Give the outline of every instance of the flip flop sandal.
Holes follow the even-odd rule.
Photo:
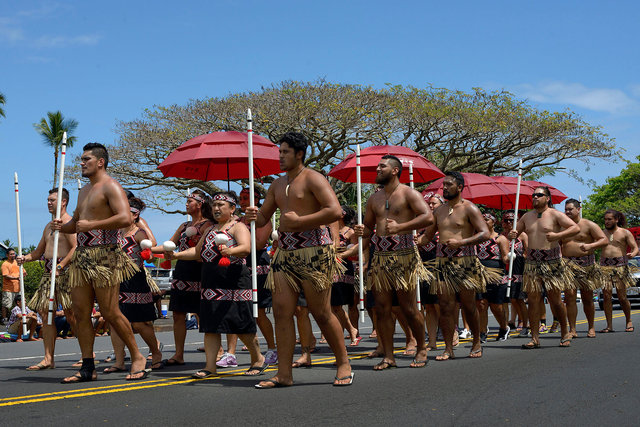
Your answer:
[[[423,368],[427,366],[428,360],[428,359],[423,360],[425,361],[419,361],[415,359],[413,359],[412,363],[409,365],[411,369],[412,368]]]
[[[625,328],[625,332],[634,332],[634,326],[630,326],[630,327]]]
[[[571,346],[571,339],[561,339],[559,346],[560,347],[567,348]],[[564,345],[567,343],[568,343],[568,345]]]
[[[203,379],[211,377],[217,375],[216,373],[206,370],[202,369],[204,370],[200,370],[193,374],[191,377],[195,379]]]
[[[70,384],[88,382],[97,380],[97,373],[94,374],[87,371],[79,371],[79,372],[70,377],[64,378],[61,382],[61,384]]]
[[[261,366],[249,367],[248,370],[242,375],[249,376],[258,376],[263,374],[265,370],[269,367],[269,363],[265,363],[265,364]],[[258,371],[258,372],[254,374],[250,374],[251,371]]]
[[[108,374],[118,372],[124,372],[128,371],[124,368],[122,368],[114,366],[109,366],[111,367],[108,367],[103,370],[103,374]]]
[[[163,361],[159,361],[151,364],[151,369],[154,370],[159,370],[164,368],[164,364]],[[157,366],[158,365],[160,366]]]
[[[470,352],[469,357],[472,358],[481,358],[482,356],[483,349],[481,347],[480,349],[474,350]]]
[[[612,329],[611,329],[607,327],[607,328],[602,329],[600,332],[601,333],[612,333],[616,331]]]
[[[270,386],[261,386],[260,383],[256,384],[254,387],[258,389],[268,389],[277,388],[290,387],[291,385],[284,384],[272,379],[268,379],[262,382],[264,382],[270,383],[274,385]]]
[[[143,374],[139,377],[135,378],[130,376],[129,378],[125,378],[126,380],[131,381],[138,381],[146,379],[151,369],[144,369],[132,373],[129,375],[134,375]]]
[[[297,362],[293,362],[292,364],[292,368],[305,368],[309,369],[312,368],[312,362],[306,363]]]
[[[338,383],[334,382],[332,386],[340,387],[349,386],[353,384],[353,381],[355,374],[353,371],[349,376],[343,377],[342,378],[334,377],[336,382],[337,381],[343,381],[349,379],[349,382],[345,383]]]
[[[39,363],[36,365],[27,367],[26,370],[29,371],[37,371],[50,369],[54,369],[54,366],[50,365],[44,365]]]
[[[185,362],[180,362],[175,359],[171,359],[173,358],[169,359],[166,359],[162,361],[164,365],[168,366],[172,366],[185,365]]]
[[[447,350],[440,355],[436,356],[436,361],[445,361],[455,359],[455,355],[454,357],[451,353],[450,354]]]
[[[381,371],[389,369],[397,368],[397,364],[385,361],[381,361],[381,362],[375,365],[373,369],[376,371]]]
[[[352,341],[349,345],[350,346],[358,346],[362,339],[362,337],[356,337],[356,339]]]
[[[538,349],[541,347],[540,344],[532,341],[530,342],[522,345],[521,348],[522,349],[529,350],[534,349]]]

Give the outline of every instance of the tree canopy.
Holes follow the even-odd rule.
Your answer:
[[[583,216],[603,226],[603,220],[604,214],[607,209],[614,209],[624,213],[630,226],[635,226],[640,225],[640,156],[636,157],[637,162],[629,162],[627,166],[621,172],[619,176],[608,178],[605,184],[594,188],[594,192],[583,205]]]
[[[56,187],[57,177],[57,166],[60,148],[62,144],[63,136],[64,132],[67,132],[67,147],[72,147],[77,137],[72,135],[79,123],[73,119],[66,119],[60,111],[46,113],[48,118],[42,118],[39,122],[34,124],[35,131],[42,136],[44,143],[54,149],[53,187]]]
[[[587,123],[572,111],[552,112],[539,109],[505,91],[488,92],[477,87],[469,93],[430,86],[423,88],[389,85],[383,88],[332,83],[322,80],[314,82],[286,81],[255,91],[218,97],[191,100],[185,105],[157,106],[146,110],[140,119],[118,123],[119,140],[110,150],[110,170],[125,187],[135,190],[153,190],[150,206],[162,209],[188,187],[197,187],[209,192],[217,190],[215,184],[172,178],[164,178],[157,167],[171,151],[190,138],[206,133],[224,130],[244,131],[246,110],[252,108],[254,131],[274,141],[287,131],[298,130],[307,135],[311,143],[305,163],[316,170],[327,172],[355,149],[355,144],[372,145],[392,144],[408,146],[426,157],[442,170],[454,170],[495,175],[516,173],[519,159],[523,159],[523,173],[531,178],[560,171],[577,175],[563,165],[564,160],[577,159],[588,165],[592,159],[618,160],[620,154],[613,140],[598,127]],[[350,186],[335,182],[338,191],[344,191]]]

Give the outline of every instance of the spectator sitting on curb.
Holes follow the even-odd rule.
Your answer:
[[[15,307],[11,310],[11,314],[9,320],[9,324],[8,333],[18,335],[17,342],[22,342],[22,320],[21,297],[19,294],[14,297],[14,303]],[[27,327],[29,330],[27,341],[36,341],[42,339],[33,337],[37,328],[41,323],[38,318],[37,314],[27,307],[25,307],[26,311],[26,319]]]

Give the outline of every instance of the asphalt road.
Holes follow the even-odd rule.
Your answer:
[[[62,386],[60,379],[75,372],[69,365],[79,359],[77,340],[57,340],[56,369],[29,373],[23,368],[40,360],[43,345],[39,342],[0,344],[0,408],[11,417],[1,417],[6,426],[24,420],[30,425],[68,425],[116,423],[120,425],[226,424],[231,425],[383,425],[396,424],[419,425],[434,423],[441,425],[640,425],[640,371],[636,367],[640,351],[640,332],[600,334],[594,339],[586,339],[586,323],[579,318],[578,330],[581,338],[573,340],[571,348],[558,348],[559,334],[541,335],[542,348],[538,350],[520,350],[525,339],[512,338],[504,342],[487,342],[482,359],[468,359],[469,343],[464,340],[457,349],[455,361],[437,362],[433,359],[442,350],[430,352],[428,367],[421,369],[408,368],[411,358],[398,359],[399,368],[376,373],[371,369],[375,362],[363,356],[376,346],[374,340],[364,339],[358,347],[349,348],[356,379],[351,387],[331,387],[335,372],[332,366],[333,358],[326,345],[314,357],[313,369],[296,369],[294,387],[259,391],[252,387],[259,379],[240,376],[249,366],[248,352],[238,352],[240,367],[219,370],[220,377],[194,381],[188,376],[203,366],[204,354],[195,351],[202,341],[202,334],[190,330],[187,339],[186,365],[155,371],[144,381],[124,382],[124,374],[99,375],[98,382]],[[96,341],[97,359],[103,359],[110,351],[109,337],[98,337]],[[614,328],[624,331],[622,312],[615,311]],[[596,330],[605,327],[602,311],[596,311]],[[164,343],[173,342],[172,332],[160,332],[159,336]],[[396,345],[403,346],[403,335],[396,334]],[[173,346],[165,345],[165,357],[170,357]],[[639,327],[638,310],[633,310],[633,318]],[[272,375],[276,368],[270,368],[262,379]],[[365,325],[363,330],[367,336],[371,325]],[[100,362],[99,370],[108,365]]]

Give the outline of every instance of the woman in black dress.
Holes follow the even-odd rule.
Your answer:
[[[175,264],[171,286],[169,310],[173,311],[173,330],[176,349],[174,355],[164,362],[167,366],[184,365],[184,345],[186,337],[186,313],[198,314],[200,306],[200,294],[201,262],[195,260],[180,260]],[[196,246],[202,235],[204,235],[212,225],[214,221],[210,199],[202,190],[195,190],[187,197],[186,210],[192,219],[180,225],[170,240],[175,243],[180,252]],[[163,246],[152,247],[152,252],[161,254],[164,250]]]
[[[233,215],[237,204],[235,194],[228,192],[222,192],[213,196],[213,214],[217,223],[204,234],[195,247],[175,253],[165,253],[166,257],[181,260],[202,260],[200,308],[200,332],[205,333],[204,344],[206,356],[206,366],[192,375],[199,380],[216,374],[216,359],[221,343],[221,334],[237,334],[247,347],[251,355],[251,364],[245,375],[259,375],[269,366],[260,352],[256,337],[256,323],[252,313],[252,294],[250,273],[247,267],[245,258],[250,252],[250,234],[246,226],[235,219]]]

